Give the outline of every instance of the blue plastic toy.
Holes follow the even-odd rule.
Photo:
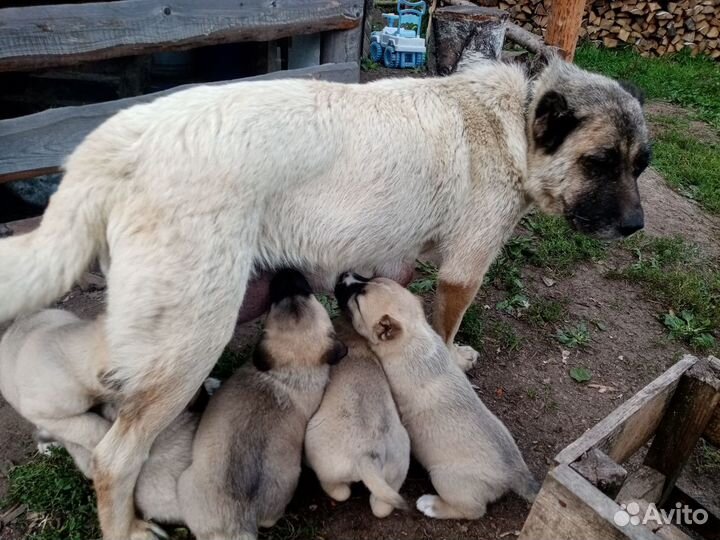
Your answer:
[[[426,49],[425,38],[421,36],[421,30],[422,20],[427,8],[426,2],[418,1],[398,0],[398,14],[382,14],[387,20],[387,24],[382,31],[372,32],[371,37],[370,56],[373,61],[378,62],[389,68],[416,68],[425,64],[426,58]]]

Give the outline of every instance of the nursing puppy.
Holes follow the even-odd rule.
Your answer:
[[[419,299],[395,282],[381,278],[370,280],[347,274],[342,276],[336,288],[336,295],[342,307],[350,314],[354,327],[365,338],[382,363],[404,424],[408,430],[414,455],[428,471],[438,495],[424,495],[417,500],[417,508],[427,516],[437,518],[477,519],[485,514],[487,504],[498,499],[510,489],[531,502],[539,487],[528,469],[513,438],[506,428],[484,405],[475,393],[465,375],[452,359],[444,343],[427,322]]]
[[[179,490],[182,512],[188,526],[198,540],[240,540],[256,538],[258,527],[270,527],[281,517],[293,495],[300,475],[303,441],[308,422],[319,406],[328,379],[329,367],[345,356],[347,349],[336,337],[327,312],[311,293],[310,286],[300,273],[282,270],[272,281],[270,291],[272,305],[264,325],[263,337],[254,354],[253,365],[242,368],[226,381],[210,401],[198,428],[193,449],[192,464],[180,478]]]
[[[252,270],[291,266],[324,277],[329,286],[348,267],[382,271],[401,262],[411,263],[423,249],[435,246],[440,262],[433,326],[460,365],[471,367],[478,353],[453,343],[460,322],[494,258],[521,218],[532,208],[566,217],[574,228],[604,238],[625,237],[644,226],[636,179],[649,162],[648,136],[639,100],[619,83],[555,59],[533,80],[518,67],[486,62],[444,78],[396,78],[359,86],[300,80],[239,83],[194,87],[120,112],[93,131],[67,159],[65,176],[38,229],[26,235],[0,239],[0,322],[48,303],[68,289],[97,256],[108,278],[108,340],[111,353],[104,381],[122,394],[118,420],[94,452],[93,466],[101,526],[105,540],[147,539],[152,536],[134,514],[132,495],[137,476],[156,436],[180,413],[210,371],[231,336]],[[403,133],[403,144],[397,145],[396,134]]]
[[[319,409],[309,422],[305,438],[305,450],[307,462],[317,475],[324,491],[335,500],[344,501],[351,495],[350,483],[362,481],[371,492],[370,503],[373,514],[380,518],[388,516],[394,508],[403,509],[408,506],[398,492],[406,477],[410,458],[410,443],[408,435],[400,420],[387,380],[377,359],[365,342],[348,323],[343,321],[336,325],[338,335],[348,348],[347,359],[330,369],[330,379]]]

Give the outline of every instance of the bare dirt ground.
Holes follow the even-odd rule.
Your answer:
[[[477,297],[486,325],[511,329],[519,339],[513,347],[500,338],[485,338],[480,363],[469,375],[483,401],[511,429],[530,467],[540,480],[544,477],[555,454],[675,362],[685,351],[682,345],[669,339],[657,316],[662,306],[647,300],[638,286],[604,277],[607,271],[626,261],[627,252],[614,248],[602,263],[580,264],[566,277],[555,277],[552,286],[545,285],[543,269],[527,267],[522,270],[526,291],[533,296],[567,303],[566,319],[554,325],[539,326],[503,313],[494,307],[507,295],[493,286],[484,288]],[[335,504],[323,494],[310,472],[305,472],[296,496],[289,509],[289,517],[266,537],[278,539],[434,539],[438,540],[511,538],[521,528],[530,506],[515,496],[509,496],[490,507],[487,516],[475,522],[430,520],[416,512],[396,513],[382,521],[372,517],[364,488],[357,487],[349,501]],[[647,233],[659,236],[682,235],[702,248],[709,255],[720,260],[720,219],[705,214],[697,205],[668,188],[657,173],[650,169],[641,178],[641,191],[646,212]],[[0,399],[0,499],[5,495],[7,467],[25,461],[34,452],[30,428]],[[557,327],[590,320],[591,344],[585,349],[572,349],[565,353],[554,337]],[[104,291],[83,292],[76,288],[58,304],[88,318],[102,311]],[[403,491],[410,501],[432,489],[426,475],[419,466],[413,465]],[[576,383],[567,373],[573,366],[585,366],[593,372],[592,384],[606,386],[606,391]],[[257,326],[240,329],[229,347],[238,352],[254,340]],[[0,532],[0,540],[22,538],[23,531],[10,526]]]

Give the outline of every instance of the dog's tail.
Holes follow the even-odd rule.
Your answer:
[[[512,490],[527,501],[532,503],[540,489],[540,485],[525,465],[524,470],[518,471]]]
[[[52,198],[39,227],[32,232],[15,237],[0,239],[0,323],[20,314],[46,305],[68,290],[92,261],[105,237],[104,198],[97,188],[93,189],[91,180],[79,181],[74,178],[65,178],[56,194]]]
[[[362,458],[358,465],[360,478],[372,494],[378,499],[397,509],[407,510],[409,507],[407,501],[387,483],[379,466],[377,461],[368,455]]]

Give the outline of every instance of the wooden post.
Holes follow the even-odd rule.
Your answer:
[[[644,463],[665,475],[666,479],[660,504],[667,499],[683,467],[706,428],[720,400],[720,362],[712,358],[701,359],[683,375],[665,415],[659,426]]]
[[[554,0],[550,8],[550,12],[545,41],[547,45],[558,47],[566,60],[570,62],[573,60],[580,28],[586,4],[585,0]]]

